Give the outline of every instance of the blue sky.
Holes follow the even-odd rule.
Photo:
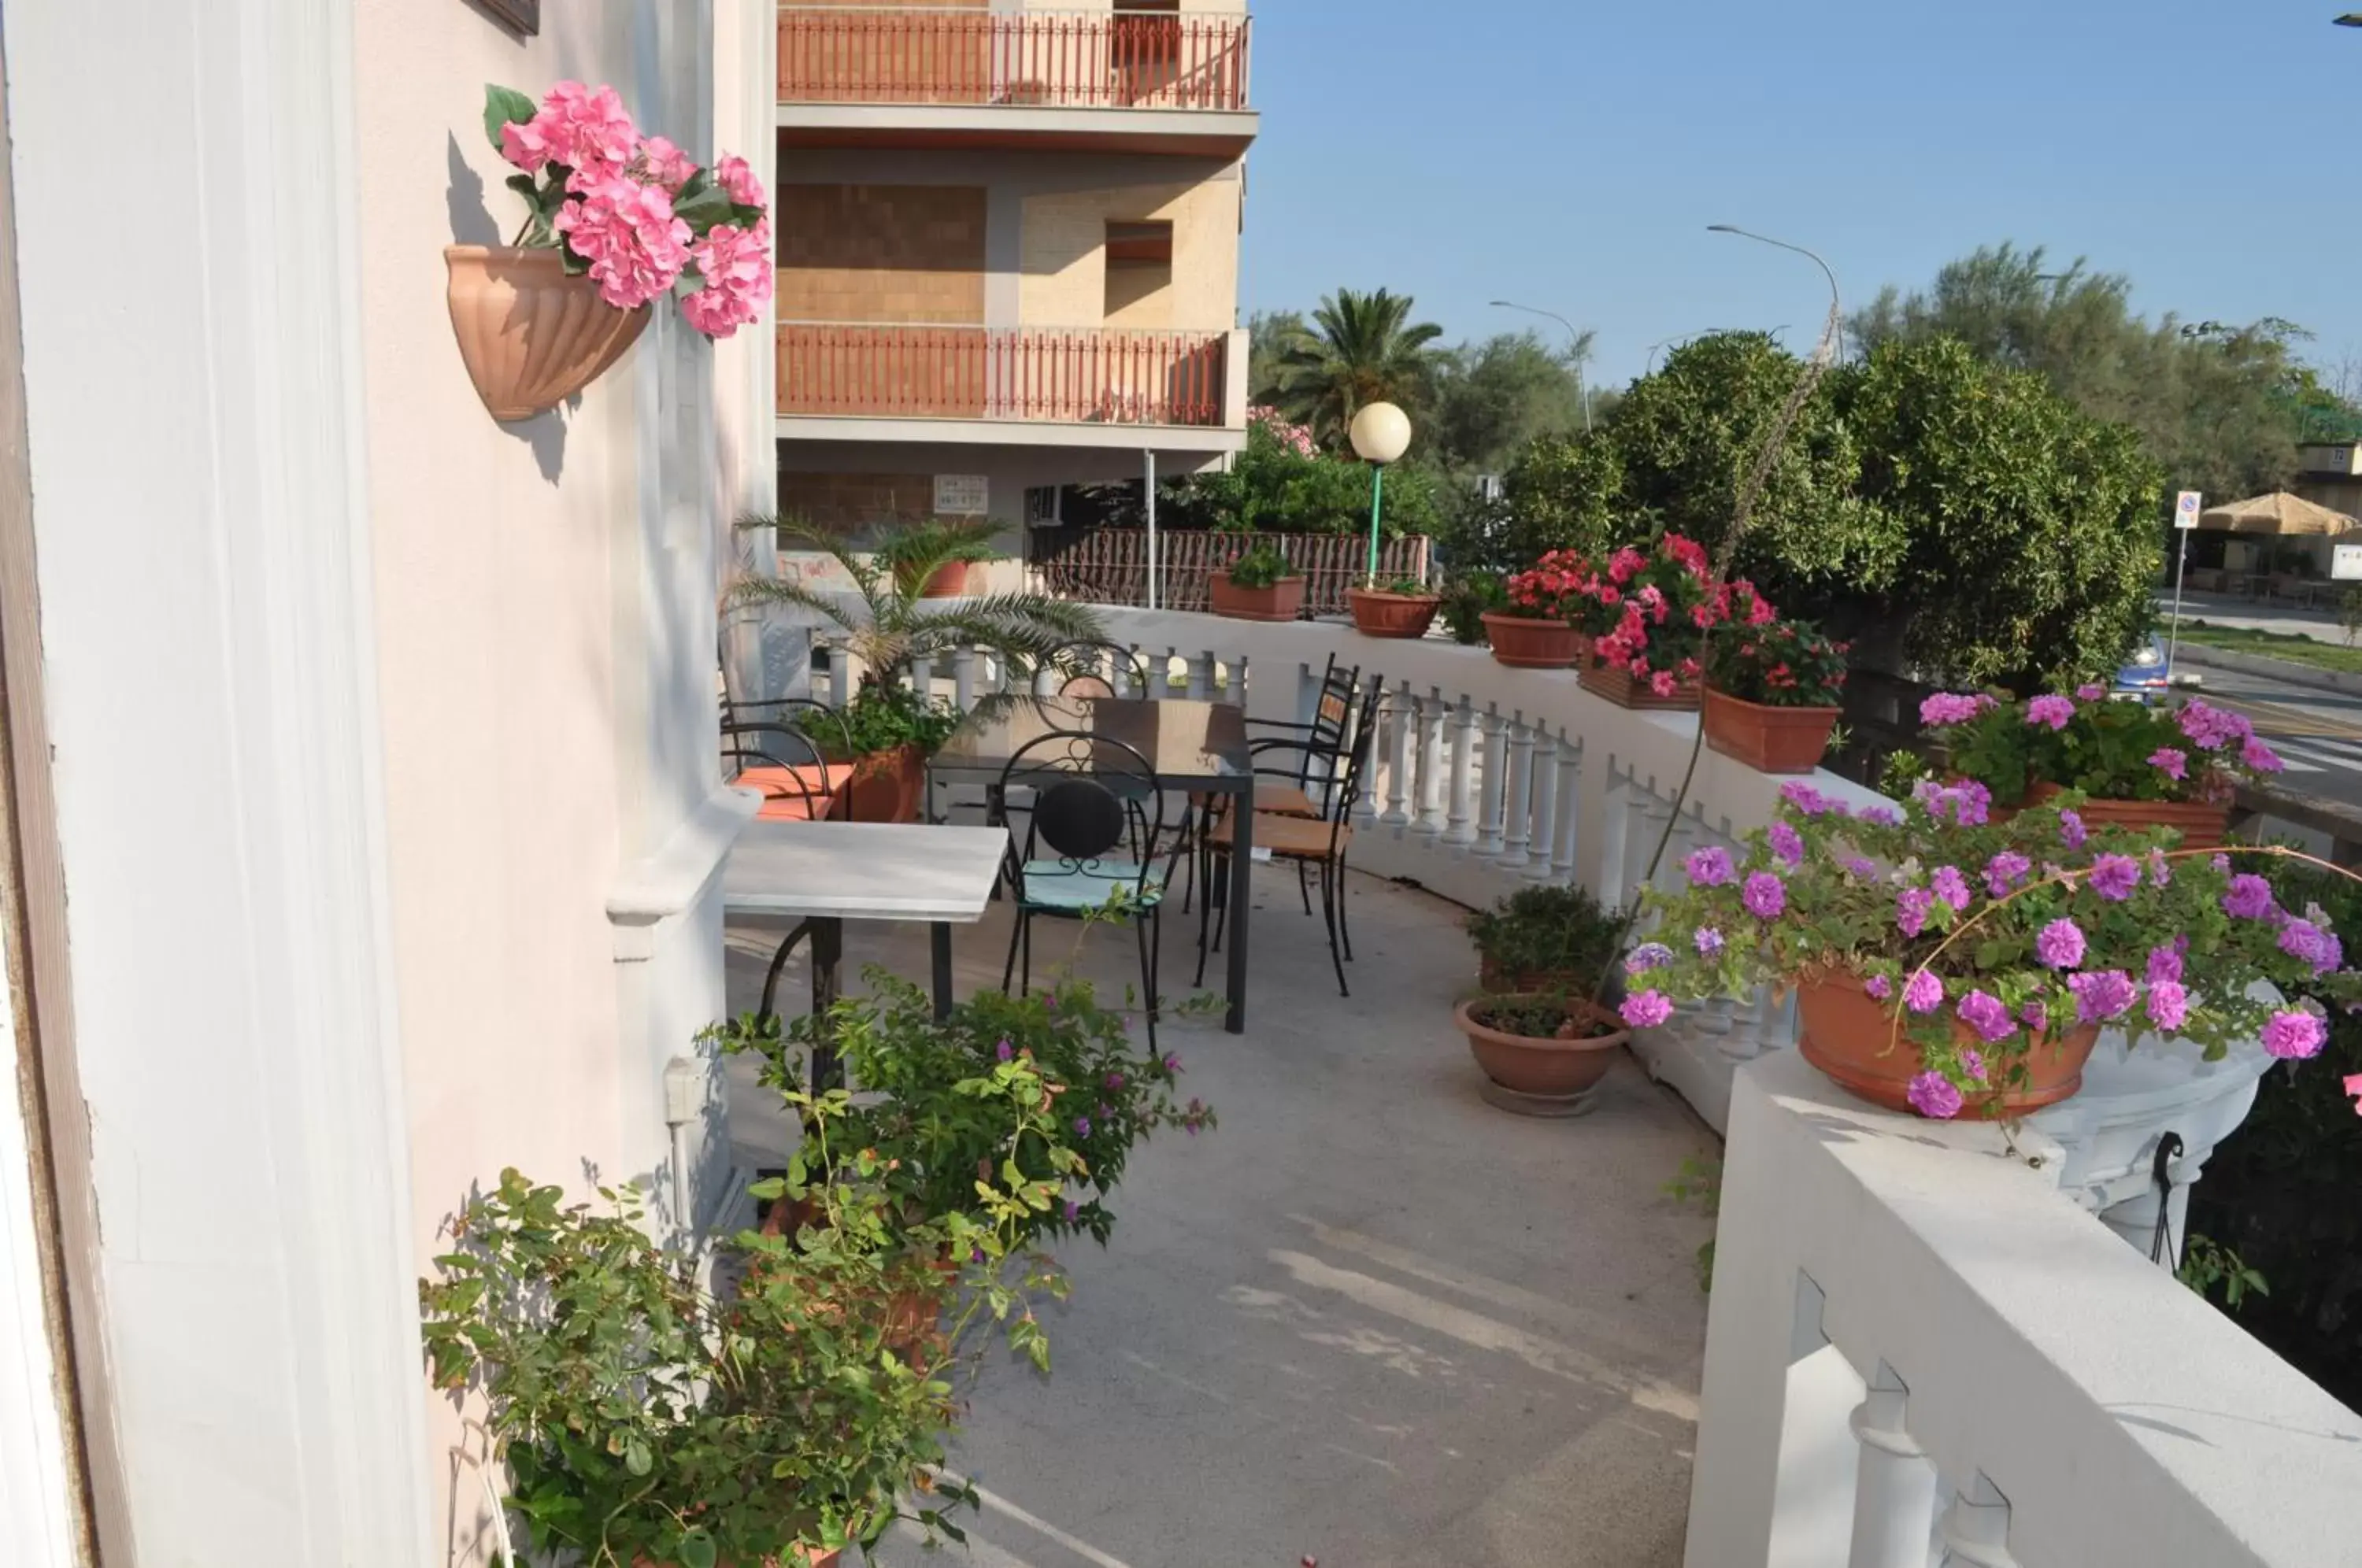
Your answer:
[[[2132,276],[2140,309],[2235,322],[2283,315],[2318,334],[2310,355],[2331,363],[2362,348],[2362,204],[2351,171],[2362,85],[2362,31],[2333,28],[2340,0],[1259,0],[1253,72],[1264,135],[1251,158],[1242,308],[1308,306],[1337,285],[1407,291],[1452,339],[1529,324],[1485,304],[1504,297],[1551,308],[1600,333],[1595,377],[1618,385],[1641,370],[1650,342],[1723,326],[1790,327],[1783,341],[1809,347],[1827,311],[1827,287],[1807,259],[1704,231],[1723,221],[1813,247],[1834,265],[1849,311],[1889,282],[1924,286],[1945,259],[2005,238]]]

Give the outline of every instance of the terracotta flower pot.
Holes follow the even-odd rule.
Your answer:
[[[970,562],[956,561],[946,563],[931,575],[922,584],[917,584],[913,596],[922,599],[933,599],[960,597],[966,593]],[[912,593],[913,578],[898,573],[898,584],[905,593]]]
[[[1226,574],[1217,573],[1208,580],[1212,613],[1231,618],[1264,622],[1290,622],[1300,618],[1308,581],[1302,575],[1283,579],[1264,588],[1247,588],[1235,585]]]
[[[1581,670],[1579,679],[1583,688],[1624,708],[1637,710],[1696,711],[1701,705],[1699,687],[1694,681],[1678,683],[1672,696],[1660,696],[1645,679],[1636,679],[1626,669],[1596,666]]]
[[[1570,1013],[1584,1020],[1598,1032],[1587,1038],[1571,1040],[1529,1038],[1505,1033],[1481,1024],[1472,1015],[1480,999],[1461,1003],[1454,1018],[1479,1066],[1492,1082],[1519,1096],[1562,1099],[1584,1093],[1596,1086],[1612,1066],[1617,1051],[1628,1041],[1629,1032],[1612,1015],[1578,999],[1562,1003]]]
[[[2177,828],[2182,834],[2182,849],[2211,849],[2222,847],[2228,840],[2228,807],[2200,802],[2146,801],[2094,798],[2075,810],[2087,827],[2144,830],[2158,827]],[[2064,791],[2057,785],[2044,781],[2029,787],[2025,804],[2029,808],[2044,806]]]
[[[1584,664],[1589,659],[1593,639],[1566,622],[1506,615],[1489,612],[1481,614],[1495,660],[1506,667],[1527,668],[1566,668]]]
[[[589,276],[568,276],[557,249],[447,246],[449,315],[462,359],[484,404],[497,421],[513,422],[533,417],[573,396],[615,363],[646,327],[650,307],[625,312],[604,304]]]
[[[1399,594],[1355,588],[1348,591],[1349,605],[1357,632],[1372,637],[1394,639],[1422,639],[1427,634],[1442,602],[1440,596]]]
[[[839,796],[842,812],[848,820],[865,823],[905,823],[918,822],[925,788],[925,756],[917,745],[907,745],[857,758],[847,790]]]
[[[1888,1007],[1869,997],[1855,976],[1837,974],[1799,986],[1800,1050],[1805,1059],[1849,1092],[1886,1110],[1914,1114],[1906,1094],[1910,1082],[1922,1069],[1917,1045],[1905,1034],[1897,1042]],[[2036,1038],[2024,1058],[2028,1076],[2026,1085],[1970,1097],[1962,1115],[2016,1116],[2062,1101],[2081,1088],[2082,1069],[2099,1040],[2099,1026],[2088,1024],[2063,1034]],[[1956,1021],[1953,1033],[1961,1043],[1976,1043],[1974,1032]]]
[[[1706,743],[1716,751],[1738,759],[1760,771],[1774,774],[1810,774],[1817,769],[1841,710],[1835,707],[1781,707],[1746,701],[1707,687],[1703,692],[1703,721]]]

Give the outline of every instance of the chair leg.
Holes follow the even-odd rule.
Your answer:
[[[1200,926],[1198,944],[1198,952],[1197,971],[1191,988],[1201,988],[1204,983],[1210,926],[1218,902],[1213,893],[1209,876],[1202,888],[1199,907]]]
[[[1308,878],[1308,863],[1299,858],[1297,862],[1298,872],[1299,892],[1303,901],[1305,913],[1308,916],[1313,913]]]
[[[1007,993],[1013,977],[1019,950],[1020,939],[1026,923],[1026,913],[1021,905],[1013,914],[1011,938],[1000,988],[1003,994]]]
[[[1152,935],[1153,911],[1136,913],[1132,920],[1138,943],[1142,987],[1142,1005],[1146,1014],[1146,1026],[1152,1055],[1154,1051],[1156,1020]]]
[[[1030,911],[1021,913],[1020,925],[1021,955],[1020,981],[1021,997],[1030,996],[1031,932]]]
[[[1341,854],[1334,863],[1339,933],[1341,939],[1344,957],[1347,962],[1352,962],[1354,958],[1348,919],[1349,905],[1344,861]]]
[[[1341,889],[1336,888],[1331,863],[1323,861],[1321,877],[1322,908],[1332,959],[1342,996],[1350,998],[1351,994],[1344,969],[1340,941],[1339,917],[1336,896]]]

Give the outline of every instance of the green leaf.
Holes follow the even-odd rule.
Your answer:
[[[712,1537],[702,1530],[695,1530],[682,1536],[676,1548],[682,1568],[713,1568],[717,1559],[716,1548]]]
[[[733,216],[733,206],[725,192],[713,187],[690,194],[691,181],[673,201],[675,215],[690,226],[693,231],[701,234],[717,224],[726,222]]]
[[[496,150],[503,150],[502,132],[507,124],[529,122],[538,111],[534,101],[516,90],[487,83],[484,121],[488,138]]]

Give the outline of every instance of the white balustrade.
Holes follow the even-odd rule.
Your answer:
[[[1407,807],[1409,801],[1411,739],[1416,726],[1416,701],[1406,680],[1388,693],[1384,712],[1385,726],[1385,740],[1388,760],[1386,769],[1386,810],[1379,820],[1383,824],[1399,828],[1412,821]]]
[[[1462,850],[1476,842],[1472,793],[1476,736],[1475,718],[1469,700],[1463,693],[1447,716],[1447,738],[1450,756],[1448,809],[1443,842]]]
[[[1533,756],[1531,790],[1533,802],[1529,853],[1526,876],[1529,881],[1546,883],[1551,878],[1551,858],[1554,838],[1560,779],[1558,762],[1561,740],[1546,730],[1538,735]]]
[[[1507,784],[1507,827],[1504,851],[1498,861],[1504,870],[1516,871],[1529,863],[1531,827],[1531,786],[1535,734],[1519,711],[1511,725],[1510,770]]]
[[[1476,855],[1497,860],[1504,851],[1503,793],[1493,786],[1507,767],[1507,723],[1501,717],[1496,704],[1488,703],[1481,720],[1483,747],[1480,777],[1485,786],[1481,792],[1483,819],[1474,851]]]
[[[1417,831],[1430,841],[1440,836],[1444,827],[1442,755],[1444,724],[1442,698],[1433,688],[1418,700]]]

